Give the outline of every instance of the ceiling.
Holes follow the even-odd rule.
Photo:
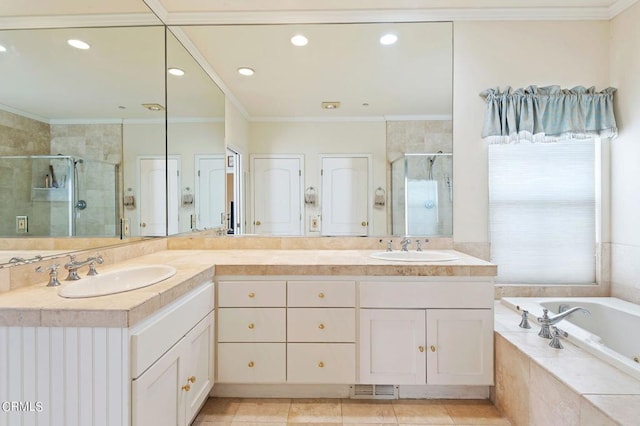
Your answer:
[[[256,120],[297,119],[330,119],[424,116],[441,118],[451,115],[451,28],[449,23],[430,24],[405,22],[482,19],[608,19],[638,0],[434,0],[148,0],[143,1],[121,0],[3,0],[0,9],[0,28],[61,26],[128,25],[158,22],[149,8],[166,23],[179,25],[178,35],[248,118]],[[142,62],[150,54],[143,37],[132,45],[127,40],[107,35],[95,43],[110,52],[110,60],[101,60],[100,74],[118,77],[121,83],[117,91],[105,84],[95,84],[97,71],[65,58],[78,54],[49,38],[36,39],[35,34],[20,41],[30,45],[19,48],[21,55],[0,54],[4,80],[13,82],[0,90],[0,104],[54,119],[95,118],[120,105],[140,105],[141,89],[164,75],[160,73],[141,78],[135,67],[123,67],[123,61]],[[180,102],[195,104],[186,114],[197,114],[207,108],[205,96],[195,88],[185,87]],[[66,90],[53,79],[52,57],[69,73],[65,79],[76,82],[77,90]],[[27,84],[33,91],[21,102],[30,102],[32,106],[13,101],[25,85],[20,82],[26,68],[34,83]],[[376,40],[385,29],[399,34],[399,42],[392,46],[380,46]],[[287,40],[297,31],[304,31],[311,41],[305,48],[293,47]],[[83,97],[99,101],[79,114],[73,107]],[[236,71],[239,66],[249,66],[257,71],[252,78],[240,78]],[[321,101],[341,101],[341,108],[331,111],[321,110]],[[64,104],[56,111],[46,111],[43,106],[54,97]],[[39,62],[34,53],[38,48],[46,53],[47,62]],[[197,24],[230,24],[287,24],[286,25],[241,25],[193,26]],[[7,35],[14,32],[0,32],[0,44],[7,43]],[[136,118],[147,117],[146,111],[140,111]],[[343,21],[361,24],[339,25]]]

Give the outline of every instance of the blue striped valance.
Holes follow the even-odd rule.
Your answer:
[[[517,143],[521,141],[538,142],[551,142],[570,139],[584,139],[596,136],[613,138],[617,136],[617,129],[613,109],[613,95],[616,89],[611,87],[597,93],[594,87],[587,89],[581,86],[570,89],[562,89],[558,86],[550,86],[544,87],[531,86],[515,90],[507,86],[503,92],[498,89],[487,89],[480,94],[487,104],[482,137],[492,143]]]

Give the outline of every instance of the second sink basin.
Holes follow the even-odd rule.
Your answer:
[[[82,277],[82,279],[66,285],[59,292],[59,296],[67,298],[83,298],[100,296],[130,291],[152,285],[169,278],[176,274],[176,268],[166,265],[146,265],[113,271],[94,276],[86,277]]]
[[[456,255],[445,252],[433,250],[427,250],[423,251],[409,251],[405,252],[401,251],[387,252],[377,252],[370,255],[373,258],[383,260],[409,262],[431,262],[450,261],[460,259]]]

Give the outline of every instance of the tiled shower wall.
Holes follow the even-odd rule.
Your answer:
[[[113,164],[122,164],[122,124],[73,124],[69,125],[53,124],[51,128],[51,144],[50,151],[52,155],[61,154],[81,158],[85,161],[77,164],[77,175],[78,197],[87,202],[87,208],[83,210],[76,210],[76,236],[115,235],[117,218],[115,202],[121,199],[122,182],[118,181],[119,194],[115,193],[115,179],[121,179],[121,173],[116,173]],[[95,163],[90,160],[109,163],[110,164]]]

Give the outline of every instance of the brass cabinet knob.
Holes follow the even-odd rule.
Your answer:
[[[249,329],[254,329],[255,325],[252,323],[251,322],[248,326]]]
[[[256,226],[260,226],[261,224],[261,222],[260,221],[256,221],[255,224]]]
[[[249,298],[253,298],[255,297],[255,293],[254,292],[250,292],[248,295]]]
[[[367,227],[367,221],[362,221],[361,224],[361,226],[365,227],[366,225]]]
[[[323,368],[325,364],[323,364],[325,363],[321,361],[318,363],[318,367],[321,368]]]
[[[321,291],[318,295],[319,298],[324,298],[325,296],[326,295],[322,292]]]
[[[187,384],[183,386],[182,385],[182,390],[187,391],[187,392],[190,391],[190,386],[191,385]]]
[[[195,376],[191,376],[186,380],[191,383],[195,383],[196,382],[196,378]]]
[[[424,352],[425,351],[425,347],[423,346],[419,346],[418,348],[420,352]]]
[[[430,348],[431,352],[436,352],[436,347],[433,345],[431,345]]]
[[[251,361],[248,363],[248,367],[251,368],[253,368],[255,364],[253,363],[255,362]]]
[[[325,328],[324,324],[320,323],[322,324],[319,324],[318,328],[322,330]]]

